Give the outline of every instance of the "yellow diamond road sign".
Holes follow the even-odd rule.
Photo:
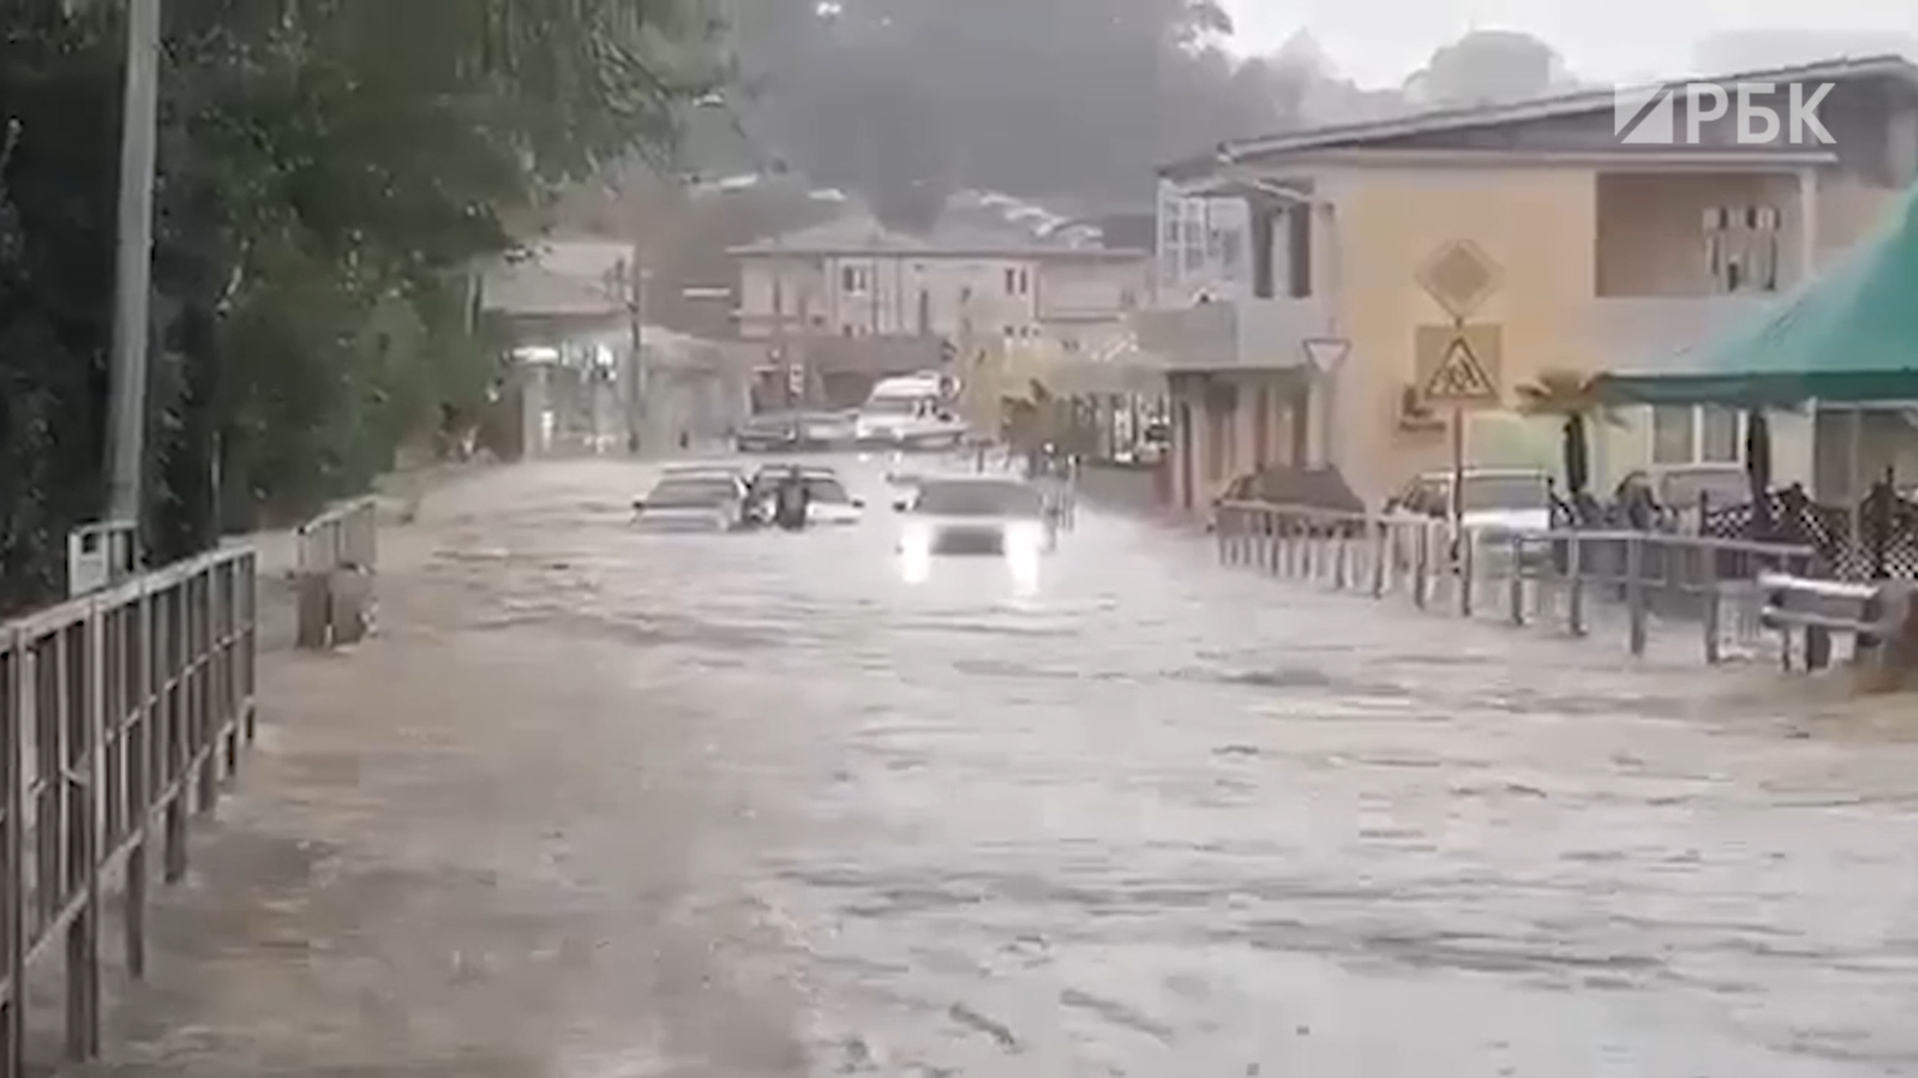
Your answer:
[[[1470,240],[1460,239],[1443,244],[1417,274],[1417,279],[1422,288],[1453,317],[1462,320],[1475,314],[1499,288],[1501,275],[1497,264],[1480,248]]]

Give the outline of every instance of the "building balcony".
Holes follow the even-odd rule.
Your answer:
[[[1605,371],[1655,371],[1663,368],[1686,369],[1681,356],[1755,321],[1781,297],[1776,293],[1753,293],[1736,295],[1598,297],[1587,302],[1576,331],[1587,355]]]
[[[1304,341],[1327,335],[1333,323],[1332,308],[1326,299],[1315,298],[1248,298],[1137,312],[1131,319],[1140,351],[1156,358],[1167,371],[1210,371],[1296,368],[1307,363]]]

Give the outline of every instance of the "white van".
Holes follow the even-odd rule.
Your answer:
[[[922,449],[956,448],[964,442],[968,427],[954,413],[955,404],[951,380],[935,372],[925,373],[882,379],[874,387],[855,417],[855,437],[860,444]]]

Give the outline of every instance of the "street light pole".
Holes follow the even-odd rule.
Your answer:
[[[110,481],[109,520],[138,524],[141,515],[148,366],[154,184],[157,150],[157,108],[162,0],[129,0],[126,26],[124,99],[117,222],[116,297],[114,316],[109,439]]]
[[[651,273],[641,265],[642,249],[635,245],[630,262],[622,268],[626,293],[621,299],[628,315],[630,337],[629,354],[621,380],[623,387],[623,410],[628,437],[628,453],[636,455],[640,452],[645,398],[644,324],[647,316],[648,282]]]

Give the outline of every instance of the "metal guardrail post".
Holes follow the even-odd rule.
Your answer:
[[[1873,593],[1861,606],[1860,620],[1868,626],[1875,626],[1882,623],[1886,615],[1886,606],[1882,590]],[[1875,631],[1867,629],[1859,632],[1854,636],[1854,660],[1863,660],[1882,645],[1882,640]]]
[[[1522,627],[1525,623],[1524,600],[1524,553],[1525,541],[1523,536],[1514,536],[1511,541],[1512,548],[1509,599],[1511,623],[1515,626]]]
[[[1431,530],[1429,525],[1422,524],[1418,527],[1414,558],[1413,600],[1416,607],[1422,610],[1427,608],[1429,601],[1430,542]]]
[[[1455,577],[1458,594],[1457,598],[1459,615],[1463,618],[1470,619],[1474,612],[1474,548],[1476,544],[1472,535],[1461,528],[1455,531],[1456,554],[1454,560],[1457,566]]]
[[[1804,634],[1805,659],[1807,670],[1814,671],[1825,669],[1830,665],[1832,648],[1830,632],[1823,626],[1806,626]]]
[[[4,783],[4,832],[0,839],[0,874],[4,872],[0,944],[4,944],[7,973],[6,992],[0,1015],[0,1076],[20,1078],[25,1074],[26,1009],[25,990],[28,945],[26,828],[24,822],[27,810],[26,769],[23,733],[32,722],[33,695],[29,688],[36,680],[31,651],[19,645],[17,632],[0,625],[0,714],[11,720],[0,724],[0,783]]]
[[[1584,636],[1586,632],[1584,613],[1584,575],[1582,562],[1584,542],[1580,535],[1574,531],[1568,540],[1567,547],[1567,612],[1568,632],[1575,636]]]
[[[1629,644],[1632,655],[1641,656],[1645,653],[1647,642],[1647,608],[1644,575],[1645,537],[1641,532],[1626,538],[1626,582]]]
[[[1704,659],[1708,665],[1718,665],[1722,659],[1722,607],[1723,595],[1719,582],[1719,552],[1715,550],[1702,551],[1701,589],[1703,604],[1702,610]]]
[[[1369,529],[1372,534],[1373,541],[1372,545],[1373,555],[1371,593],[1374,598],[1383,598],[1387,587],[1387,573],[1388,541],[1391,533],[1389,524],[1381,520],[1370,522]]]

